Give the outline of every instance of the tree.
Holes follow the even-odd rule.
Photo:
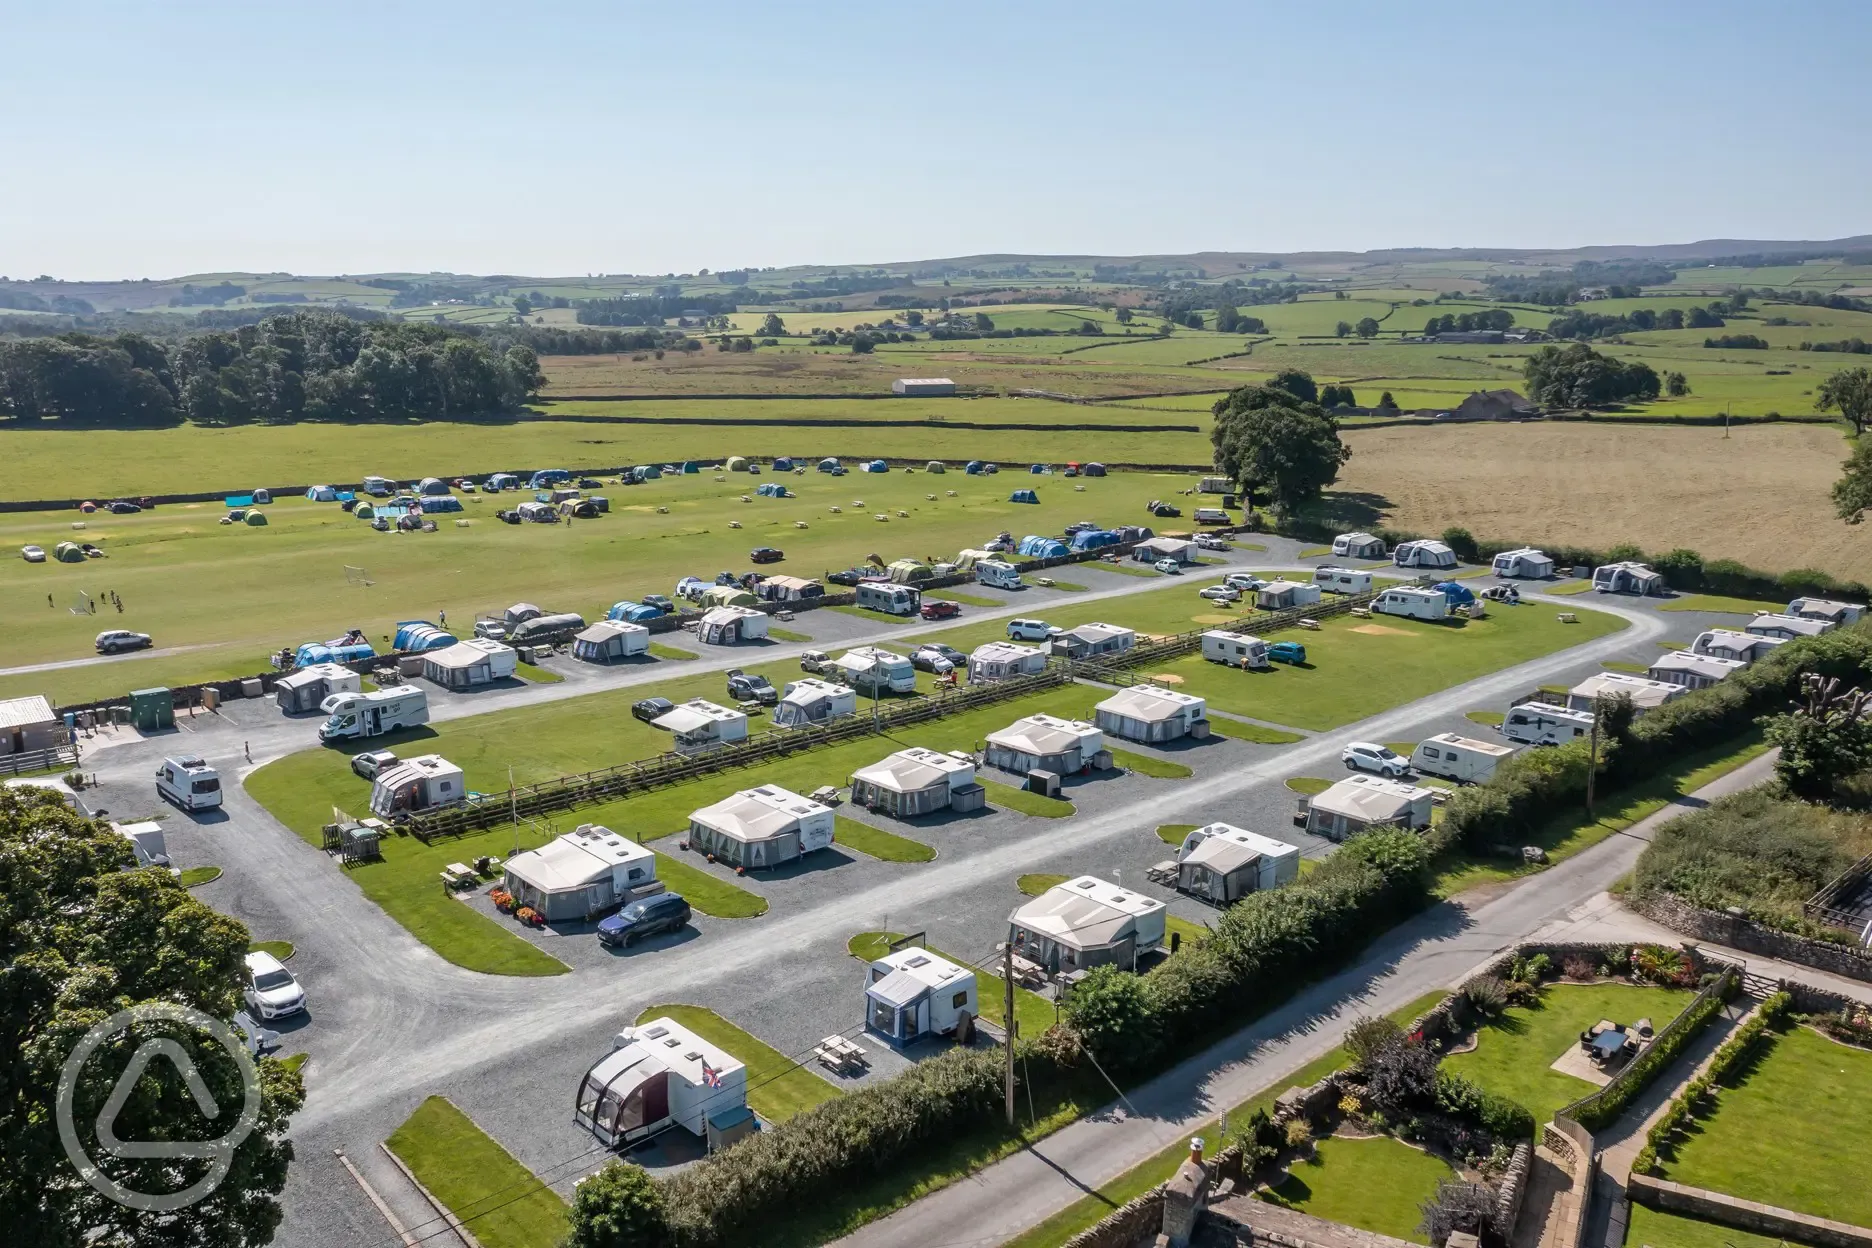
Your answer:
[[[1353,330],[1353,325],[1349,322],[1341,320],[1337,322],[1335,329],[1335,335],[1340,338],[1344,338],[1352,334]]]
[[[673,1241],[662,1191],[642,1167],[612,1159],[598,1172],[578,1184],[568,1216],[569,1231],[564,1248],[667,1248]]]
[[[1470,531],[1460,526],[1450,526],[1442,532],[1441,539],[1459,559],[1471,562],[1475,561],[1478,555],[1478,545]]]
[[[1298,369],[1288,369],[1276,374],[1267,384],[1271,387],[1284,391],[1305,402],[1316,402],[1319,396],[1317,386],[1310,374]]]
[[[243,925],[204,906],[163,869],[122,870],[133,863],[125,840],[107,825],[82,819],[53,796],[0,789],[0,861],[6,862],[6,889],[0,897],[0,947],[6,950],[5,990],[0,999],[0,1127],[0,1218],[11,1242],[50,1248],[243,1248],[270,1242],[282,1219],[278,1200],[294,1150],[286,1137],[290,1117],[304,1101],[300,1075],[270,1058],[258,1059],[260,1109],[254,1130],[234,1148],[227,1176],[204,1199],[160,1217],[117,1203],[81,1180],[62,1147],[54,1106],[62,1066],[86,1033],[128,1005],[159,1002],[185,1007],[226,1023],[241,1008],[240,983],[249,936]],[[108,1177],[132,1190],[153,1195],[178,1192],[205,1176],[206,1162],[171,1158],[111,1158],[96,1139],[96,1123],[134,1052],[159,1035],[180,1044],[220,1111],[216,1121],[205,1120],[173,1059],[147,1064],[114,1122],[116,1137],[128,1141],[221,1139],[246,1100],[242,1069],[216,1044],[186,1024],[147,1021],[107,1036],[80,1069],[71,1109],[80,1144]]]
[[[1093,968],[1068,994],[1064,1007],[1065,1017],[1090,1051],[1109,1066],[1139,1062],[1149,1055],[1157,1039],[1143,984],[1139,977],[1108,963]]]
[[[851,340],[851,351],[855,354],[868,354],[874,352],[875,340],[867,334],[857,334]]]
[[[786,333],[783,319],[775,313],[769,312],[765,317],[759,330],[759,335],[765,337],[777,337]],[[920,313],[911,313],[911,324],[920,324],[922,318]]]
[[[1246,492],[1262,491],[1284,516],[1317,499],[1324,488],[1336,481],[1339,468],[1349,459],[1352,451],[1341,442],[1336,424],[1315,402],[1300,400],[1289,391],[1272,385],[1238,388],[1215,405],[1216,423],[1211,433],[1216,465]]]
[[[1357,1019],[1347,1030],[1342,1044],[1360,1066],[1368,1068],[1374,1057],[1392,1046],[1404,1042],[1404,1034],[1400,1025],[1387,1017],[1375,1016]]]
[[[1381,394],[1377,407],[1381,409],[1397,410],[1398,407],[1391,392],[1387,390]]]
[[[1130,307],[1120,306],[1115,313],[1115,318],[1118,324],[1125,325],[1130,325],[1134,319],[1134,315],[1133,311]]]
[[[1600,354],[1585,343],[1574,342],[1564,347],[1548,346],[1528,358],[1523,368],[1532,400],[1549,407],[1605,407],[1628,401],[1644,401],[1658,398],[1662,382],[1650,366],[1638,361],[1626,362]]]
[[[1664,379],[1665,393],[1672,398],[1678,398],[1688,396],[1692,391],[1684,373],[1677,371],[1673,371],[1666,374]]]
[[[1404,1118],[1431,1106],[1435,1099],[1439,1059],[1437,1053],[1427,1045],[1404,1038],[1377,1049],[1362,1063],[1367,1074],[1367,1092],[1373,1104],[1388,1115]]]
[[[907,324],[913,327],[919,327],[923,325],[925,318],[923,312],[916,310],[911,310],[905,313],[905,319]],[[778,324],[778,318],[774,316],[773,320]]]
[[[1816,404],[1819,411],[1838,410],[1854,426],[1855,436],[1863,435],[1868,424],[1872,424],[1872,368],[1859,367],[1835,373],[1824,382],[1816,392]]]
[[[1204,320],[1200,312],[1192,310],[1183,315],[1182,323],[1189,328],[1202,329],[1204,325]]]
[[[534,304],[524,295],[514,295],[512,302],[513,311],[516,316],[525,317],[531,313]]]
[[[974,326],[978,331],[986,332],[994,330],[994,323],[991,317],[985,313],[976,313],[974,317]]]
[[[1433,1245],[1445,1243],[1453,1233],[1461,1231],[1491,1242],[1500,1238],[1497,1222],[1495,1191],[1485,1184],[1446,1179],[1440,1181],[1432,1198],[1420,1205],[1421,1220],[1419,1228]]]
[[[1872,695],[1856,689],[1842,693],[1838,679],[1810,671],[1802,676],[1803,701],[1790,712],[1760,719],[1768,742],[1782,751],[1775,765],[1777,777],[1793,795],[1812,800],[1830,797],[1840,782],[1872,767],[1872,723],[1867,720],[1872,708]]]
[[[1375,318],[1367,316],[1356,323],[1356,332],[1359,337],[1368,339],[1373,338],[1379,333],[1379,322]]]
[[[1847,523],[1856,525],[1862,522],[1864,510],[1872,507],[1872,440],[1862,440],[1857,443],[1851,456],[1845,464],[1842,477],[1832,486],[1832,496],[1838,516]]]

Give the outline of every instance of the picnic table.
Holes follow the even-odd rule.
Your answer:
[[[460,888],[474,885],[479,882],[479,877],[473,869],[465,864],[457,862],[448,864],[439,874],[446,886],[453,888]]]
[[[1024,987],[1034,987],[1044,984],[1046,980],[1046,972],[1043,966],[1016,953],[1011,959],[1014,976],[1017,983]]]
[[[835,1034],[823,1038],[814,1049],[814,1055],[821,1064],[838,1073],[844,1073],[863,1070],[868,1064],[867,1050],[841,1035]]]
[[[1593,1057],[1600,1062],[1606,1062],[1616,1056],[1626,1046],[1627,1036],[1623,1030],[1614,1029],[1601,1032],[1592,1038],[1591,1047]]]

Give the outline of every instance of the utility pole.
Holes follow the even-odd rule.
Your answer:
[[[1012,940],[1004,942],[1004,964],[1003,969],[1004,987],[1005,1075],[1004,1086],[1006,1119],[1010,1129],[1015,1126],[1015,1092],[1014,1059],[1016,1032]]]
[[[1596,819],[1595,806],[1595,786],[1598,754],[1599,750],[1599,729],[1603,704],[1603,697],[1595,697],[1593,707],[1593,716],[1589,739],[1589,768],[1586,780],[1586,806],[1589,819]]]

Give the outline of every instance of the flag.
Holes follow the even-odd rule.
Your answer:
[[[703,1058],[701,1062],[702,1077],[705,1084],[712,1088],[719,1088],[723,1085],[720,1073],[716,1070]]]

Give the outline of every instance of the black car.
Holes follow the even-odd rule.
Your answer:
[[[603,487],[604,482],[598,479],[589,477],[581,477],[576,483],[577,487],[581,489],[597,489]]]
[[[967,660],[967,655],[954,647],[940,643],[925,643],[918,647],[918,651],[926,651],[942,657],[958,668],[966,668]],[[913,663],[915,657],[913,653]]]
[[[784,555],[782,551],[776,548],[768,547],[759,547],[750,552],[750,561],[756,564],[762,564],[778,562],[784,560]]]
[[[1179,508],[1171,504],[1159,501],[1154,501],[1148,506],[1149,513],[1160,518],[1167,518],[1180,517],[1182,513]]]
[[[739,669],[731,669],[727,674],[727,691],[730,698],[743,701],[756,701],[763,705],[776,705],[779,695],[764,675],[746,673]]]
[[[139,512],[143,509],[137,504],[126,500],[117,500],[107,503],[105,509],[112,514],[134,514]]]
[[[864,570],[853,568],[834,572],[828,573],[824,579],[833,584],[846,587],[855,587],[868,575]]]
[[[673,710],[676,706],[670,699],[659,697],[652,697],[632,703],[631,712],[634,718],[648,723]]]
[[[689,923],[692,909],[683,897],[675,893],[665,892],[630,903],[617,913],[601,920],[597,932],[600,942],[608,946],[628,947],[640,939],[661,933],[679,930]]]

